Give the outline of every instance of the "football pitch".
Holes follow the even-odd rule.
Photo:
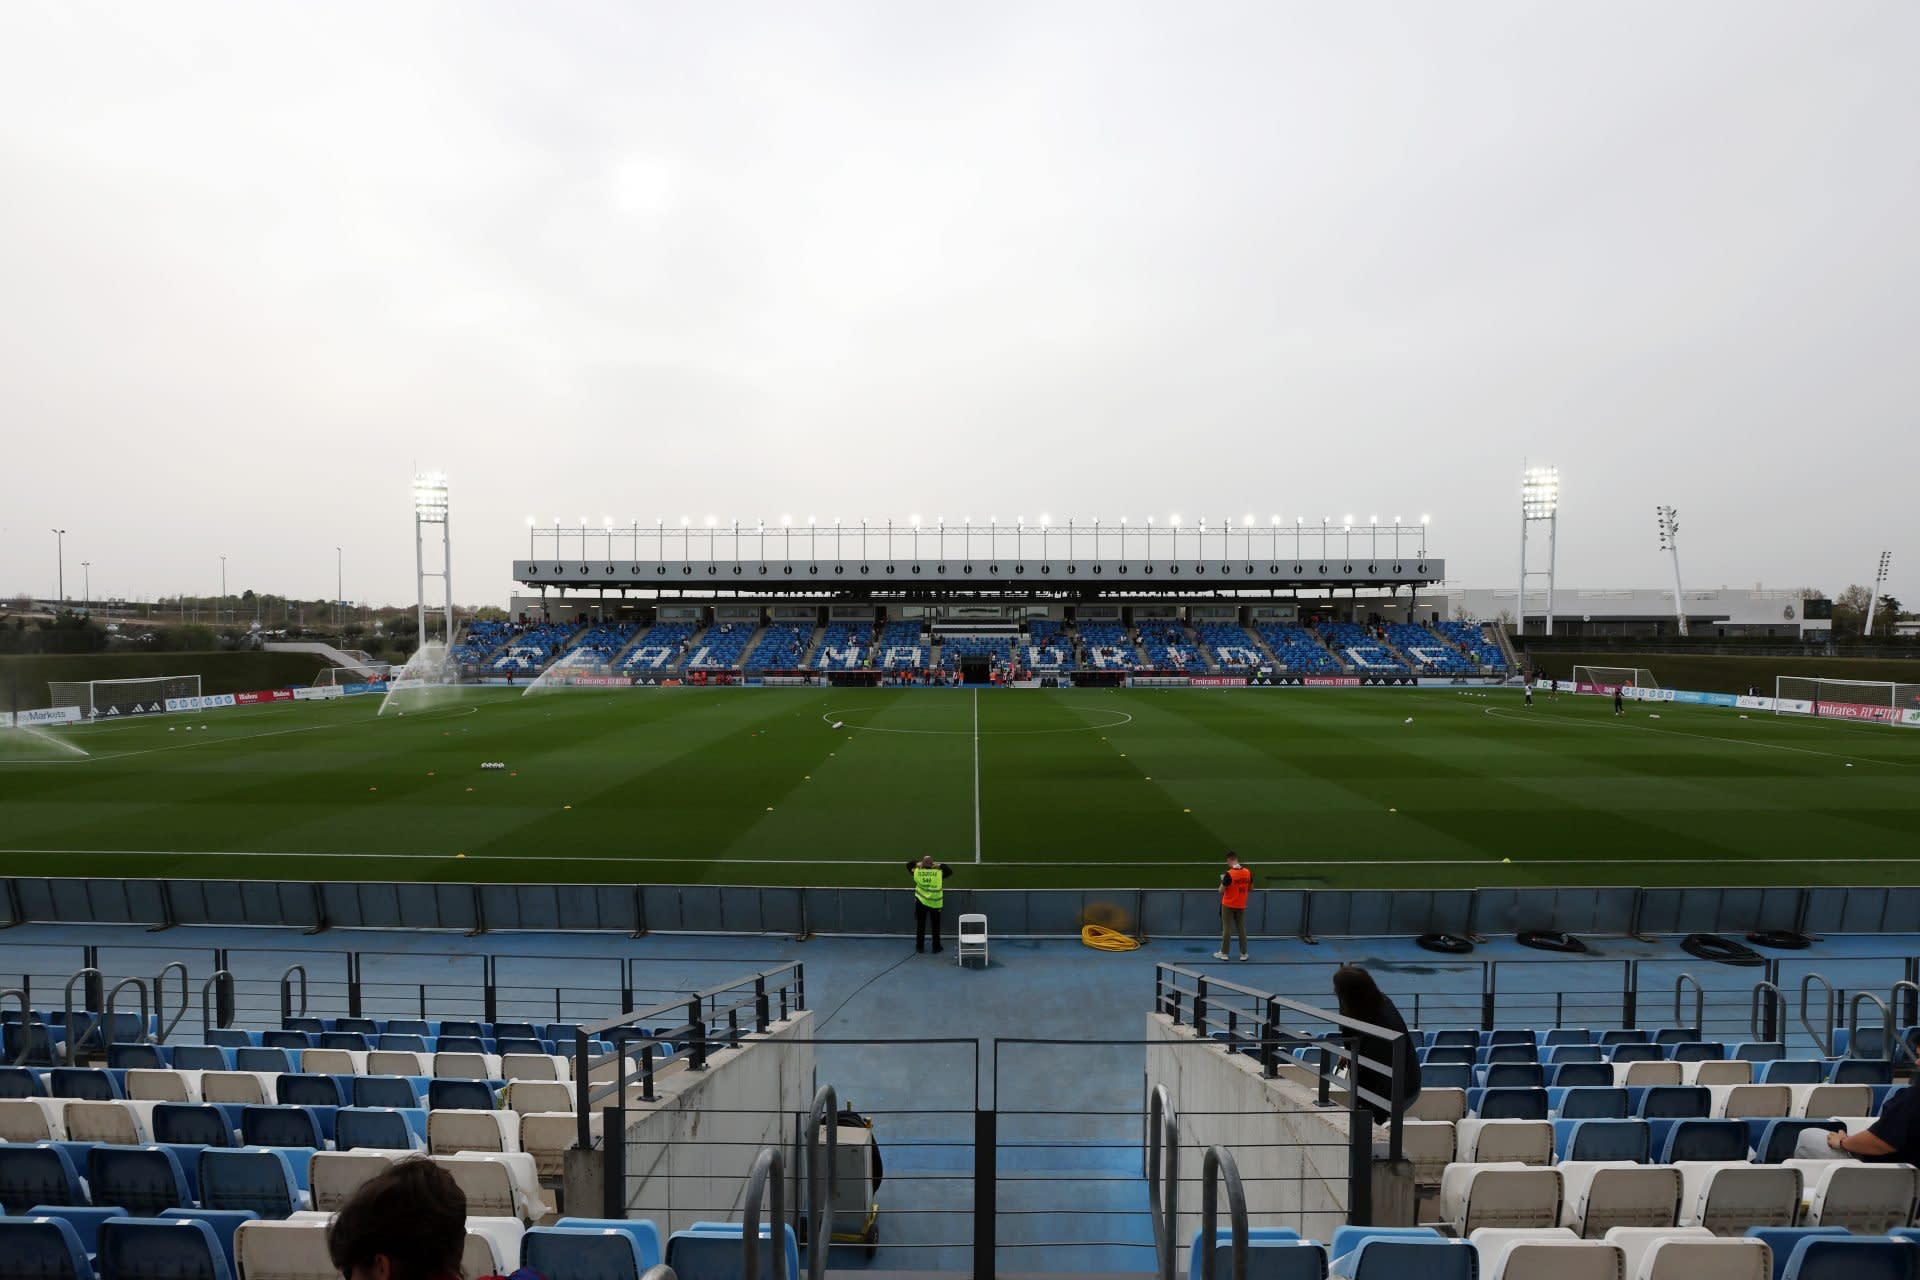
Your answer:
[[[379,716],[377,696],[145,718],[44,732],[0,732],[0,874],[226,878],[901,886],[908,857],[928,852],[954,866],[956,887],[1207,887],[1225,849],[1238,849],[1267,887],[1920,883],[1920,731],[1701,708],[1633,705],[1618,719],[1607,700],[1567,695],[1524,708],[1518,691],[1323,690],[937,691],[753,689],[521,692],[477,689],[434,693],[439,705]]]

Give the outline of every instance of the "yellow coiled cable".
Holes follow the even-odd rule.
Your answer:
[[[1115,930],[1097,924],[1086,924],[1081,931],[1082,943],[1092,949],[1111,952],[1125,952],[1139,949],[1140,943],[1136,940]]]

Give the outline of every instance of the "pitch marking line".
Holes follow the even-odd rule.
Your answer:
[[[979,721],[979,691],[976,687],[973,691],[973,811],[974,861],[976,865],[982,861],[981,842],[980,736]]]
[[[0,853],[75,856],[129,856],[179,858],[291,858],[376,859],[451,862],[452,854],[302,851],[138,850],[8,848]],[[1269,864],[1274,875],[1292,867],[1494,867],[1504,865],[1490,855],[1486,858],[1430,860],[1290,859]],[[1677,865],[1724,866],[1726,858],[1540,858],[1512,865],[1526,867]],[[1744,865],[1900,866],[1920,864],[1920,857],[1798,857],[1738,859]],[[582,863],[677,864],[712,861],[701,856],[583,855],[541,855],[537,860]],[[872,859],[728,859],[729,866],[880,867],[894,865],[889,858]],[[1115,861],[1111,865],[1119,869],[1136,868],[1197,867],[1193,859],[1166,861]],[[1009,867],[1086,868],[1086,862],[1041,860],[1002,864]],[[488,855],[469,855],[468,861],[534,861],[525,854]]]
[[[174,743],[131,751],[60,758],[0,760],[1,766],[82,765],[130,758],[159,752],[174,751],[294,734],[360,726],[358,722],[343,722],[314,725]],[[478,714],[478,707],[439,713],[422,713],[422,719],[452,718],[456,716]]]
[[[829,724],[838,718],[848,730],[865,732],[917,736],[1030,736],[1092,732],[1125,726],[1135,719],[1131,713],[1115,711],[1109,708],[1078,706],[1070,709],[1120,717],[1103,723],[1063,728],[1039,729],[991,730],[982,735],[977,726],[978,689],[974,693],[976,713],[975,727],[971,730],[927,729],[898,728],[855,724],[846,721],[847,715],[876,710],[870,707],[846,711],[830,710],[821,714],[821,720]]]
[[[1485,708],[1482,715],[1546,725],[1561,725],[1604,730],[1630,730],[1774,750],[1816,755],[1844,761],[1851,760],[1897,767],[1915,768],[1914,762],[1889,760],[1855,753],[1843,753],[1691,732],[1679,729],[1657,728],[1650,726],[1578,720],[1557,720],[1550,717],[1537,717],[1503,708]]]

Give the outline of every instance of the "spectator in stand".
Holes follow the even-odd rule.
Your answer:
[[[1332,981],[1341,1016],[1401,1035],[1399,1073],[1401,1113],[1418,1097],[1421,1090],[1420,1067],[1404,1021],[1393,1002],[1381,992],[1371,975],[1360,966],[1346,965],[1337,970]],[[1349,1080],[1357,1080],[1358,1087],[1384,1100],[1391,1099],[1394,1080],[1392,1042],[1389,1037],[1349,1032],[1346,1045],[1354,1060],[1349,1069]],[[1362,1097],[1360,1105],[1372,1114],[1376,1123],[1388,1123],[1390,1113],[1386,1107]]]
[[[1920,1066],[1915,1066],[1907,1085],[1887,1096],[1880,1115],[1861,1133],[1830,1132],[1825,1136],[1828,1148],[1837,1153],[1854,1156],[1865,1162],[1920,1164],[1920,1094],[1916,1094],[1916,1085],[1920,1085]]]
[[[422,1156],[399,1161],[361,1185],[335,1216],[328,1233],[328,1249],[333,1265],[346,1280],[460,1280],[466,1233],[467,1199],[451,1175]]]

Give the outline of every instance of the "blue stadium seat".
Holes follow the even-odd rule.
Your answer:
[[[651,1267],[659,1263],[660,1253],[656,1230],[650,1254],[639,1235],[610,1226],[531,1227],[522,1237],[520,1265],[542,1276],[583,1280],[637,1280]],[[736,1246],[736,1270],[739,1257]]]
[[[1832,1063],[1828,1079],[1831,1083],[1849,1084],[1887,1085],[1893,1082],[1892,1063],[1888,1061],[1853,1058],[1839,1060]]]
[[[270,1049],[278,1049],[290,1055],[295,1054],[312,1045],[313,1033],[295,1030],[280,1029],[276,1030],[269,1029],[261,1031],[259,1048]]]
[[[1745,1238],[1757,1239],[1768,1245],[1772,1255],[1772,1280],[1782,1280],[1794,1249],[1802,1240],[1810,1238],[1850,1238],[1850,1233],[1843,1227],[1749,1227],[1745,1232]]]
[[[1631,1043],[1651,1043],[1651,1033],[1644,1029],[1631,1029],[1618,1028],[1602,1030],[1599,1041],[1602,1046],[1614,1046]]]
[[[1450,1046],[1477,1049],[1479,1042],[1479,1032],[1470,1029],[1456,1028],[1433,1030],[1429,1043],[1430,1047]]]
[[[279,1030],[313,1034],[318,1034],[327,1030],[324,1021],[317,1017],[303,1015],[284,1017]],[[262,1043],[269,1043],[263,1039]]]
[[[1349,1252],[1333,1257],[1330,1273],[1344,1280],[1406,1280],[1409,1276],[1423,1280],[1478,1280],[1478,1251],[1468,1242],[1436,1238],[1373,1238],[1364,1240]]]
[[[258,1219],[258,1214],[248,1211],[199,1209],[171,1209],[161,1215],[162,1219],[183,1219],[200,1221],[212,1228],[230,1270],[237,1274],[234,1249],[234,1235],[241,1223]]]
[[[1471,620],[1442,620],[1434,623],[1434,629],[1444,638],[1459,648],[1470,662],[1480,668],[1502,671],[1507,669],[1506,659],[1498,644],[1487,637],[1486,624]]]
[[[484,1037],[442,1033],[437,1039],[435,1047],[438,1052],[483,1053],[490,1052],[491,1048]]]
[[[1246,1272],[1248,1280],[1324,1280],[1329,1272],[1326,1249],[1316,1242],[1302,1240],[1289,1228],[1250,1228],[1248,1232],[1248,1250]],[[1215,1241],[1215,1280],[1227,1280],[1231,1275],[1231,1230],[1217,1227]],[[1204,1258],[1201,1231],[1195,1230],[1190,1241],[1187,1280],[1200,1280]]]
[[[1356,669],[1369,674],[1406,674],[1411,670],[1405,661],[1391,651],[1387,644],[1373,636],[1364,626],[1350,622],[1322,623],[1318,630],[1329,648],[1352,663]]]
[[[114,1043],[107,1046],[107,1065],[109,1069],[119,1070],[138,1069],[166,1070],[169,1064],[159,1046],[145,1043]]]
[[[1653,1035],[1653,1043],[1669,1047],[1684,1043],[1693,1042],[1700,1040],[1700,1030],[1696,1028],[1670,1028],[1658,1028]]]
[[[0,1067],[0,1098],[13,1099],[47,1096],[46,1088],[39,1073],[22,1066]]]
[[[1750,1136],[1747,1125],[1738,1120],[1683,1118],[1673,1122],[1666,1132],[1658,1151],[1659,1163],[1670,1163],[1678,1161],[1738,1161],[1749,1159]]]
[[[284,1073],[276,1080],[276,1097],[279,1104],[292,1106],[337,1107],[348,1105],[352,1100],[346,1083],[341,1078],[328,1075],[296,1073]]]
[[[222,1071],[232,1069],[232,1061],[226,1050],[214,1045],[179,1045],[172,1049],[172,1060],[175,1070],[209,1070]]]
[[[104,1145],[95,1146],[89,1155],[88,1180],[94,1201],[121,1205],[134,1217],[155,1217],[167,1209],[191,1206],[194,1198],[178,1156],[169,1147],[153,1145],[141,1147]]]
[[[1909,1242],[1887,1237],[1864,1237],[1842,1238],[1814,1236],[1801,1239],[1794,1247],[1782,1273],[1782,1280],[1916,1280],[1920,1275],[1920,1249]]]
[[[100,1228],[98,1266],[103,1280],[231,1280],[229,1261],[212,1226],[196,1219],[145,1219],[122,1217],[107,1220]]]
[[[235,1070],[274,1073],[291,1072],[297,1069],[296,1061],[297,1055],[284,1047],[262,1046],[237,1048],[234,1052]],[[262,1033],[268,1035],[275,1033]]]
[[[1443,675],[1469,675],[1478,672],[1479,663],[1463,655],[1455,645],[1422,625],[1407,623],[1388,623],[1385,629],[1387,640],[1404,655],[1413,669],[1424,674]]]
[[[1496,1063],[1523,1063],[1540,1065],[1539,1050],[1530,1043],[1524,1045],[1511,1043],[1490,1045],[1480,1051],[1478,1061],[1489,1064]]]
[[[363,1017],[345,1016],[334,1020],[333,1030],[340,1032],[354,1032],[369,1037],[377,1036],[383,1028],[375,1019]]]
[[[19,1216],[56,1218],[69,1222],[80,1240],[84,1251],[90,1257],[98,1252],[98,1235],[101,1224],[110,1218],[128,1216],[124,1208],[116,1206],[37,1205],[26,1210]],[[4,1267],[0,1267],[0,1274],[4,1274]]]
[[[420,1053],[429,1051],[426,1037],[423,1033],[397,1032],[388,1031],[378,1036],[376,1046],[379,1050]]]
[[[206,1146],[226,1147],[235,1145],[232,1127],[225,1112],[213,1104],[187,1103],[159,1103],[152,1109],[152,1132],[155,1142],[163,1144],[195,1144]]]
[[[1711,1114],[1712,1098],[1710,1090],[1704,1086],[1663,1085],[1628,1089],[1632,1113],[1639,1118],[1705,1118]]]
[[[86,1100],[116,1100],[124,1097],[120,1081],[107,1070],[99,1068],[68,1068],[55,1067],[47,1075],[48,1094],[53,1097]]]
[[[1468,1107],[1471,1114],[1480,1119],[1504,1119],[1545,1120],[1548,1115],[1548,1095],[1544,1088],[1495,1087],[1468,1090]]]
[[[199,1170],[201,1206],[211,1209],[249,1210],[266,1219],[283,1219],[306,1207],[288,1153],[256,1147],[227,1150],[208,1148],[201,1153]]]
[[[1629,1161],[1645,1164],[1649,1158],[1651,1138],[1647,1122],[1635,1119],[1563,1119],[1555,1122],[1555,1149],[1558,1160],[1575,1161]]]
[[[1484,1044],[1489,1047],[1496,1046],[1521,1045],[1531,1048],[1537,1048],[1539,1044],[1539,1035],[1535,1030],[1524,1028],[1498,1028],[1482,1033]]]
[[[351,1103],[355,1107],[387,1107],[410,1108],[420,1106],[420,1098],[407,1078],[399,1076],[363,1076],[354,1078]]]
[[[1813,1060],[1800,1059],[1770,1061],[1760,1065],[1756,1073],[1756,1083],[1775,1084],[1812,1084],[1822,1082],[1826,1073],[1825,1063]]]
[[[1584,1046],[1593,1044],[1593,1036],[1591,1030],[1584,1028],[1554,1028],[1545,1032],[1542,1043],[1544,1047]]]
[[[1608,1088],[1613,1087],[1613,1071],[1608,1063],[1575,1062],[1559,1064],[1546,1069],[1546,1080],[1550,1086],[1564,1088],[1597,1087]]]
[[[673,1233],[667,1243],[665,1262],[675,1271],[677,1280],[738,1280],[742,1255],[743,1223],[695,1222],[691,1227]],[[797,1241],[792,1226],[782,1224],[781,1231],[785,1244],[787,1276],[796,1278],[799,1274]],[[760,1275],[767,1277],[773,1274],[773,1234],[768,1224],[762,1224],[760,1231],[761,1248]]]
[[[1474,1087],[1474,1067],[1464,1064],[1446,1064],[1421,1067],[1421,1077],[1423,1088],[1455,1088],[1466,1089]]]
[[[0,1219],[0,1258],[6,1259],[8,1276],[24,1280],[93,1280],[95,1274],[73,1226],[59,1218]]]
[[[1608,1060],[1616,1064],[1644,1061],[1659,1061],[1665,1058],[1663,1047],[1646,1042],[1626,1042],[1612,1046]]]
[[[1780,1042],[1741,1042],[1736,1044],[1730,1057],[1736,1060],[1744,1060],[1756,1063],[1768,1063],[1783,1059],[1786,1055],[1786,1046]]]
[[[336,1149],[412,1150],[418,1146],[406,1117],[399,1108],[344,1108],[336,1114]]]
[[[19,1144],[0,1144],[0,1213],[21,1214],[34,1205],[86,1205],[90,1200],[82,1187],[80,1176],[67,1152],[53,1143]]]
[[[1750,1119],[1742,1122],[1748,1127],[1756,1163],[1775,1164],[1793,1157],[1800,1132],[1809,1129],[1845,1132],[1845,1126],[1840,1120],[1814,1120],[1786,1118],[1782,1119]]]
[[[203,1039],[207,1044],[232,1049],[254,1046],[257,1042],[254,1033],[238,1028],[212,1028],[203,1033]]]
[[[1420,1051],[1422,1064],[1443,1065],[1461,1064],[1466,1066],[1475,1064],[1478,1051],[1471,1047],[1450,1045],[1436,1045]]]
[[[582,1217],[561,1217],[552,1225],[558,1227],[593,1229],[609,1229],[624,1232],[634,1236],[639,1243],[644,1257],[652,1260],[648,1265],[657,1265],[663,1258],[662,1244],[658,1227],[652,1221],[637,1219],[606,1219]]]
[[[1571,1063],[1599,1063],[1605,1061],[1605,1053],[1600,1046],[1585,1043],[1554,1046],[1546,1050],[1546,1062],[1551,1065],[1557,1065]]]
[[[325,1134],[314,1108],[289,1106],[246,1106],[242,1113],[241,1134],[242,1142],[249,1147],[299,1147],[320,1148],[325,1146]]]
[[[1494,1063],[1475,1068],[1475,1076],[1478,1083],[1485,1088],[1515,1087],[1541,1089],[1545,1087],[1544,1069],[1536,1063]]]
[[[497,1109],[498,1103],[493,1090],[486,1081],[435,1078],[429,1082],[428,1105],[432,1110],[451,1109],[482,1110]]]
[[[1625,1089],[1607,1086],[1579,1086],[1559,1088],[1549,1088],[1548,1092],[1550,1113],[1560,1119],[1626,1119],[1628,1114],[1628,1096]]]
[[[366,1051],[371,1047],[367,1035],[357,1032],[332,1031],[319,1033],[315,1041],[315,1047],[326,1049],[349,1051]]]
[[[1727,1056],[1725,1043],[1717,1042],[1688,1041],[1672,1044],[1671,1049],[1672,1060],[1683,1062],[1710,1061],[1724,1060]]]

